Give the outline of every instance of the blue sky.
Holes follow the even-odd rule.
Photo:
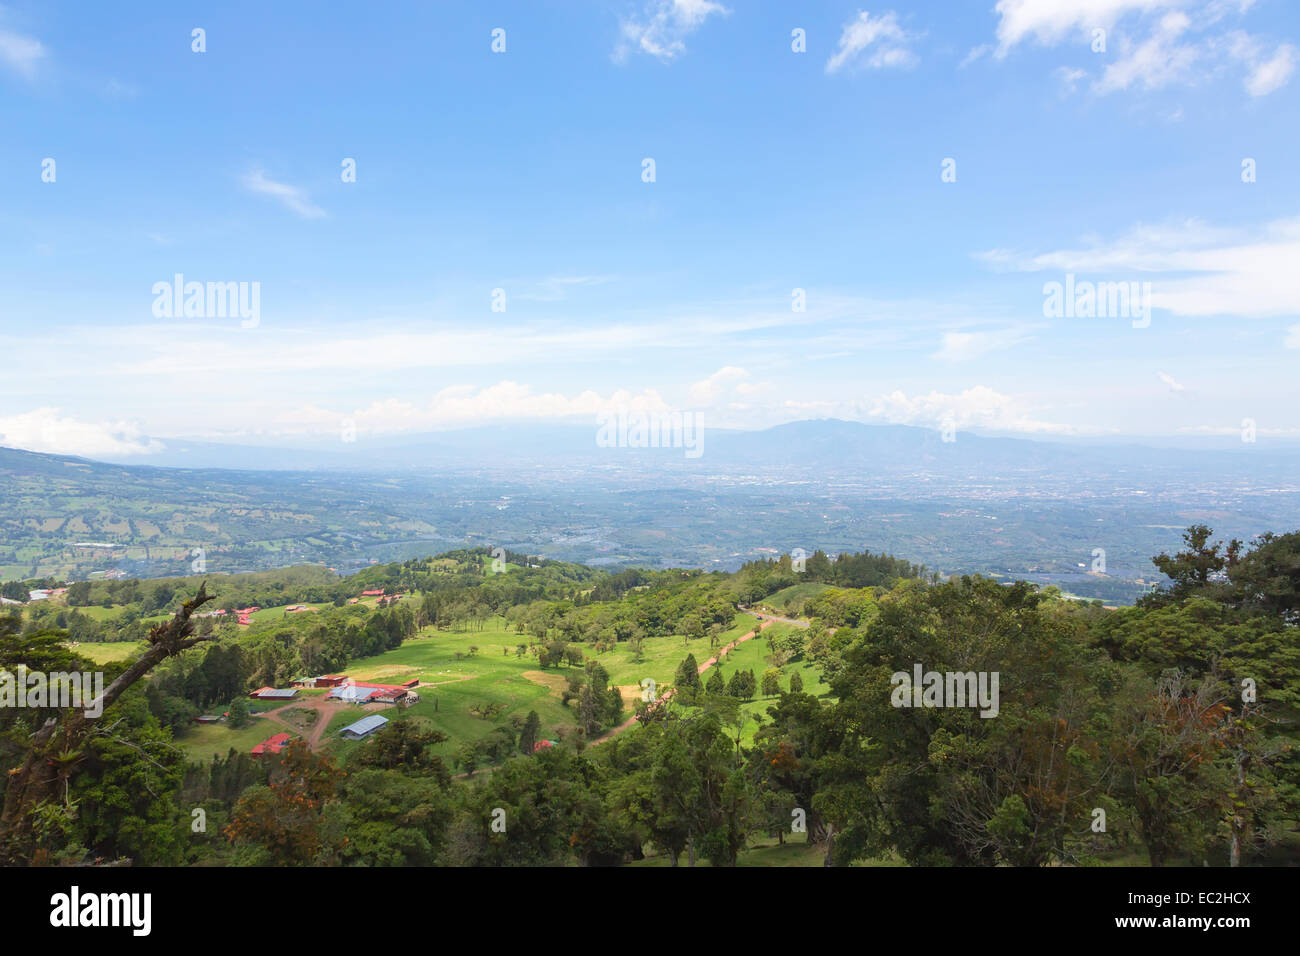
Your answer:
[[[1300,264],[1300,12],[1285,0],[1014,0],[873,6],[654,0],[650,2],[393,3],[324,12],[308,3],[134,4],[129,10],[0,0],[0,260],[1,444],[79,454],[147,453],[170,436],[287,441],[337,435],[345,418],[363,435],[517,421],[588,421],[610,404],[695,410],[711,424],[751,428],[821,416],[1058,437],[1237,435],[1244,417],[1257,421],[1259,441],[1299,437]],[[1045,282],[1151,282],[1149,325],[1114,316],[1045,316]],[[180,273],[186,281],[258,283],[258,319],[157,316],[154,287]],[[343,160],[356,160],[356,182],[343,182]]]

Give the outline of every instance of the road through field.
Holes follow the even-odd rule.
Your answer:
[[[801,622],[790,619],[765,616],[756,629],[750,631],[731,642],[714,655],[698,666],[697,673],[702,675],[717,663],[720,657],[728,653],[742,643],[746,642],[775,622],[789,623],[806,627],[808,622]],[[589,746],[598,745],[625,731],[637,723],[637,718],[633,716],[605,733],[589,742]],[[665,702],[672,697],[673,690],[669,689],[658,699]]]

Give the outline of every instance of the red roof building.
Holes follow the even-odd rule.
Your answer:
[[[291,739],[291,734],[284,732],[280,732],[268,738],[251,749],[250,754],[255,756],[259,756],[268,753],[278,754],[284,748]]]
[[[366,590],[362,592],[362,597],[375,596],[384,596],[384,589],[378,589],[376,590]]]

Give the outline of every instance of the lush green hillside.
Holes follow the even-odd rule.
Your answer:
[[[213,581],[224,603],[265,602],[244,626],[229,615],[189,619],[190,647],[169,655],[105,711],[107,733],[84,736],[86,724],[67,719],[47,745],[32,736],[48,708],[0,710],[4,786],[22,803],[65,776],[66,805],[37,801],[11,819],[1,843],[8,860],[78,861],[90,854],[148,863],[263,864],[669,864],[673,858],[734,865],[904,865],[1103,865],[1295,862],[1300,855],[1300,661],[1294,637],[1300,606],[1300,533],[1224,545],[1193,527],[1182,551],[1155,559],[1174,584],[1136,607],[1112,611],[1030,586],[968,577],[938,582],[910,564],[879,555],[754,562],[734,574],[631,570],[611,572],[476,549],[372,568],[351,579],[308,568]],[[0,616],[0,665],[63,671],[99,667],[110,680],[136,658],[172,645],[164,627],[142,642],[148,620],[179,627],[199,582],[187,579],[88,584]],[[248,700],[249,690],[326,672],[386,685],[417,680],[418,703],[347,705],[312,687],[287,704]],[[200,805],[217,825],[203,839],[177,840],[178,819]],[[339,730],[371,712],[391,721],[362,741],[341,739]],[[795,623],[763,620],[738,608],[738,600],[803,614]],[[250,748],[277,732],[295,741],[282,753],[253,758]],[[229,714],[225,722],[197,725],[198,714]],[[497,813],[508,822],[508,839],[490,826]]]

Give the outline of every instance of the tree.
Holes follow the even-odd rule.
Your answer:
[[[789,692],[793,694],[803,693],[803,681],[800,672],[796,671],[791,674],[789,685]]]
[[[1132,808],[1135,825],[1153,867],[1165,865],[1176,851],[1195,852],[1212,836],[1218,808],[1231,786],[1228,769],[1215,761],[1229,718],[1224,685],[1215,676],[1191,682],[1177,670],[1153,682],[1144,677],[1134,677],[1124,688],[1120,698],[1117,733],[1112,745],[1120,772],[1121,793]]]
[[[86,709],[68,710],[58,717],[48,715],[35,733],[25,740],[23,761],[9,772],[0,820],[0,862],[18,863],[29,862],[41,844],[40,810],[65,792],[86,758],[85,742],[102,724],[103,718],[122,695],[161,661],[214,638],[209,635],[194,636],[193,612],[211,599],[203,582],[194,598],[182,604],[174,617],[150,630],[147,649],[107,686],[93,706],[99,717],[86,717]],[[45,632],[24,640],[4,639],[0,631],[0,653],[34,669],[33,660],[51,656],[51,635]]]
[[[762,692],[764,696],[776,696],[781,693],[780,680],[780,673],[778,669],[773,668],[765,671],[762,680]]]
[[[1007,863],[1027,866],[1074,859],[1074,835],[1086,832],[1090,812],[1105,787],[1104,765],[1096,738],[1105,728],[1105,705],[1116,684],[1115,666],[1084,644],[1074,621],[1042,612],[1042,597],[1026,582],[1005,586],[981,577],[964,577],[931,587],[898,588],[858,640],[843,650],[843,665],[829,682],[836,702],[829,712],[838,746],[819,761],[823,774],[813,805],[834,831],[833,861],[838,864],[891,849],[915,865]],[[922,662],[925,672],[953,676],[973,692],[942,706],[912,706],[911,675],[899,662]],[[996,720],[981,717],[997,704]],[[993,694],[992,674],[1000,675],[997,694]]]
[[[688,654],[685,659],[681,662],[675,672],[674,685],[682,702],[689,704],[693,702],[701,686],[697,663],[693,654]]]
[[[726,693],[726,685],[720,667],[716,666],[711,669],[710,675],[706,683],[706,692],[711,695],[721,695]]]
[[[247,725],[250,720],[250,709],[247,697],[241,695],[234,698],[229,705],[228,718],[229,725],[233,728],[240,728]]]
[[[1261,536],[1253,549],[1243,555],[1238,552],[1230,555],[1227,573],[1233,588],[1232,602],[1244,611],[1278,617],[1285,624],[1300,624],[1300,531],[1277,536],[1270,532]]]
[[[355,752],[357,765],[399,771],[410,774],[432,776],[444,787],[450,782],[450,774],[441,758],[429,749],[450,739],[445,733],[432,728],[424,729],[410,717],[402,716],[390,721],[372,736],[370,743]]]
[[[1209,539],[1213,532],[1207,525],[1191,525],[1182,535],[1187,548],[1171,557],[1163,552],[1152,559],[1153,564],[1174,582],[1169,590],[1149,596],[1147,604],[1156,604],[1181,600],[1195,593],[1211,589],[1215,580],[1230,563],[1235,563],[1241,547],[1240,542],[1233,540],[1221,554],[1222,542],[1209,545]]]
[[[341,775],[328,756],[311,753],[304,740],[293,740],[281,753],[279,767],[273,771],[271,785],[250,787],[236,805],[224,833],[233,844],[250,844],[260,848],[274,865],[327,865],[335,860],[344,843],[340,820],[325,813],[328,805],[334,802]]]
[[[519,748],[522,753],[531,755],[535,745],[540,736],[541,730],[540,719],[536,711],[530,710],[520,732],[519,741]]]

